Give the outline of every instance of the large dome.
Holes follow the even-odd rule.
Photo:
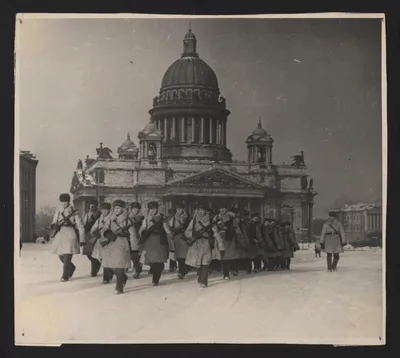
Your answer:
[[[180,59],[176,60],[167,70],[164,75],[162,80],[161,89],[168,87],[181,86],[196,86],[207,87],[211,89],[218,90],[218,82],[216,74],[208,64],[199,57],[196,51],[196,47],[197,41],[195,36],[190,29],[185,36],[183,43],[183,52]]]
[[[214,89],[218,89],[218,83],[217,76],[209,65],[201,59],[197,57],[182,57],[174,62],[167,70],[163,77],[161,86],[162,88],[176,86],[183,86],[187,85],[192,86],[198,86],[211,87]]]

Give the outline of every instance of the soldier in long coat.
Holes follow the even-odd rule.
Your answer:
[[[95,244],[93,249],[92,256],[95,259],[99,260],[101,264],[103,260],[102,258],[103,248],[100,243],[100,238],[108,218],[111,214],[111,203],[102,203],[100,207],[101,211],[101,215],[97,221],[96,221],[91,230],[91,236],[98,239]],[[103,265],[103,284],[108,284],[112,279],[114,274],[111,269]]]
[[[300,249],[296,239],[295,233],[292,230],[290,221],[283,221],[281,224],[281,228],[280,232],[284,245],[284,249],[281,253],[281,257],[284,259],[283,266],[283,270],[290,270],[291,258],[295,257],[294,256],[294,252]]]
[[[113,203],[113,210],[112,214],[108,216],[103,228],[102,233],[101,245],[103,246],[102,259],[103,266],[112,270],[116,277],[115,294],[122,294],[127,281],[126,269],[130,267],[130,240],[133,240],[134,230],[129,218],[129,214],[125,209],[125,202],[121,200],[115,200]]]
[[[243,240],[239,225],[239,220],[235,212],[228,211],[228,207],[225,202],[221,206],[220,211],[216,218],[217,227],[223,239],[224,246],[225,250],[224,257],[221,257],[221,265],[224,279],[230,279],[230,274],[231,270],[235,270],[235,266],[236,260],[241,259],[242,255],[241,250],[240,240]]]
[[[278,261],[280,258],[281,254],[280,250],[283,249],[283,245],[278,234],[279,234],[273,220],[269,218],[265,218],[264,222],[262,226],[262,233],[264,241],[265,248],[264,252],[264,256],[267,261],[267,270],[272,271],[276,269]]]
[[[98,209],[98,203],[96,200],[92,200],[89,205],[89,209],[87,213],[85,213],[82,219],[83,224],[85,229],[85,239],[81,243],[81,247],[83,245],[82,254],[87,256],[87,257],[91,263],[91,271],[90,273],[92,277],[96,277],[100,269],[101,265],[100,261],[92,257],[92,252],[95,244],[98,238],[91,236],[91,229],[96,221],[100,217],[101,213]]]
[[[327,267],[328,271],[336,271],[340,253],[344,252],[343,248],[346,244],[345,232],[342,223],[338,220],[336,216],[336,212],[330,211],[328,220],[323,226],[320,239],[321,245],[322,248],[327,255]],[[333,256],[333,262],[332,259],[332,254]]]
[[[142,270],[142,264],[140,261],[141,254],[140,249],[140,236],[139,231],[144,219],[144,217],[141,212],[141,206],[139,202],[134,202],[129,205],[131,210],[129,216],[132,225],[134,230],[132,240],[130,241],[131,257],[132,265],[133,263],[134,273],[133,278],[138,279]]]
[[[249,215],[250,213],[246,210],[243,211],[242,216],[236,209],[231,209],[232,211],[236,211],[237,217],[239,221],[239,227],[241,234],[241,240],[239,241],[240,251],[240,258],[236,262],[234,273],[236,276],[238,273],[238,271],[243,270],[248,274],[252,274],[252,268],[253,254],[251,251],[251,241],[248,235],[248,229],[251,221]]]
[[[214,239],[218,243],[220,255],[224,256],[225,249],[223,240],[219,233],[217,226],[207,211],[204,205],[199,204],[197,207],[197,215],[192,219],[185,232],[185,235],[188,240],[189,248],[186,259],[186,264],[199,269],[198,282],[202,288],[206,288],[208,285],[209,266],[212,259],[212,250],[215,245]]]
[[[148,214],[144,219],[141,227],[139,231],[143,251],[141,259],[142,263],[146,263],[150,265],[153,277],[152,279],[153,285],[158,285],[163,270],[168,259],[169,253],[173,249],[171,241],[172,232],[170,230],[163,214],[158,212],[159,204],[154,201],[148,202]]]
[[[187,212],[186,212],[184,204],[177,204],[176,209],[175,215],[169,218],[168,224],[173,235],[172,240],[174,245],[175,253],[175,257],[178,263],[178,278],[183,279],[188,272],[189,268],[185,262],[186,258],[189,248],[185,234],[185,230],[186,230],[190,222],[190,218]]]
[[[80,240],[84,240],[85,234],[84,228],[81,220],[76,210],[70,205],[70,195],[67,193],[62,193],[59,198],[62,208],[56,211],[50,226],[52,233],[53,240],[51,245],[50,252],[57,255],[63,264],[63,270],[61,280],[63,282],[68,281],[73,275],[76,268],[72,261],[73,255],[80,253],[79,242]]]
[[[173,240],[173,235],[171,238],[171,250],[169,254],[169,272],[175,272],[177,268],[177,263],[175,253],[175,243]],[[176,213],[177,210],[174,208],[170,208],[168,211],[168,216],[166,219],[167,223],[171,229],[170,223],[173,219],[175,217]]]
[[[261,271],[261,267],[262,261],[264,257],[264,252],[265,248],[263,236],[262,237],[261,220],[259,214],[253,213],[249,222],[247,230],[247,234],[249,238],[250,244],[250,250],[251,258],[253,262],[254,266],[254,273]]]

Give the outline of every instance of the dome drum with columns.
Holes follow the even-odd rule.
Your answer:
[[[117,150],[118,156],[113,158],[111,149],[99,145],[97,160],[87,157],[85,169],[74,171],[70,192],[74,195],[74,205],[82,212],[86,210],[91,199],[110,202],[116,199],[122,199],[129,202],[139,201],[144,208],[149,201],[156,200],[164,213],[177,202],[184,202],[190,212],[198,199],[207,202],[210,208],[217,208],[221,200],[228,201],[231,206],[259,213],[262,217],[289,218],[299,236],[305,232],[312,236],[311,226],[314,191],[305,165],[278,165],[273,162],[273,138],[262,125],[261,119],[247,138],[242,138],[247,147],[247,161],[234,161],[227,144],[228,117],[230,112],[226,107],[226,100],[221,96],[216,74],[207,63],[201,60],[197,52],[197,40],[190,28],[183,41],[183,53],[166,71],[162,79],[159,94],[153,101],[148,124],[139,133],[137,147],[129,135]],[[84,180],[90,177],[94,180]]]
[[[181,158],[192,159],[208,159],[212,160],[217,157],[223,161],[229,161],[233,158],[226,143],[227,118],[230,113],[226,108],[226,101],[220,94],[217,77],[211,67],[198,56],[197,49],[197,40],[190,28],[183,41],[183,52],[180,58],[169,67],[163,77],[159,96],[153,100],[153,107],[149,112],[164,136],[164,158],[177,159]]]

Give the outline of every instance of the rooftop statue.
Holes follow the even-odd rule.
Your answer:
[[[83,164],[82,160],[79,159],[77,165],[77,170],[83,170]]]
[[[304,150],[303,152],[302,150],[300,155],[295,155],[291,157],[293,160],[292,166],[299,166],[297,167],[305,166],[304,155]]]
[[[97,148],[96,151],[99,159],[112,159],[111,153],[112,153],[111,149],[110,149],[107,147],[103,147],[103,143],[100,143],[100,148]]]

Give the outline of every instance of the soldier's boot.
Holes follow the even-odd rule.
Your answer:
[[[335,254],[333,258],[332,266],[332,270],[335,271],[337,271],[337,266],[339,259],[339,255]]]
[[[332,256],[333,255],[329,254],[327,256],[327,270],[330,272],[332,272]]]

